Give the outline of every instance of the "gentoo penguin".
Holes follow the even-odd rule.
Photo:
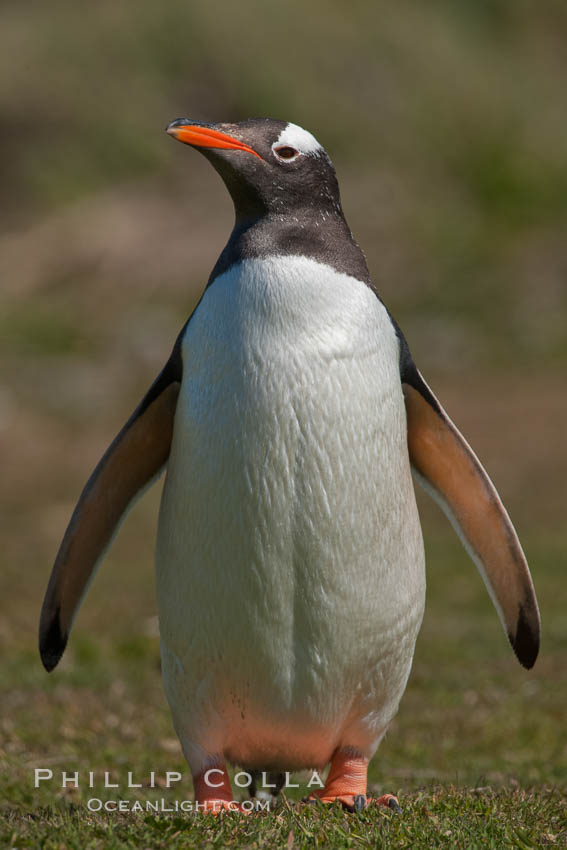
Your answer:
[[[251,770],[283,771],[331,766],[325,785],[310,796],[356,809],[365,807],[367,767],[395,714],[407,682],[424,608],[424,551],[411,474],[440,503],[481,574],[520,663],[531,669],[539,649],[539,613],[529,570],[514,528],[488,475],[417,369],[404,336],[375,291],[364,257],[344,218],[335,171],[327,153],[308,131],[280,120],[256,119],[234,124],[206,124],[178,118],[167,127],[169,135],[201,151],[221,175],[235,203],[235,226],[200,300],[177,339],[165,367],[97,465],[79,498],[54,565],[41,614],[40,655],[48,672],[63,654],[79,604],[124,514],[142,490],[167,466],[156,546],[156,575],[164,685],[178,735],[193,776],[196,800],[206,812],[234,806],[226,762]],[[390,794],[374,802],[396,805]]]

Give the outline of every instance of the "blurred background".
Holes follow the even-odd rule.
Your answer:
[[[3,765],[9,767],[13,802],[33,806],[39,794],[29,787],[29,768],[39,762],[112,768],[116,763],[174,768],[182,763],[161,689],[152,561],[160,486],[154,487],[128,518],[79,615],[66,657],[54,674],[43,673],[36,651],[37,619],[50,567],[79,491],[100,455],[162,366],[230,231],[233,213],[227,191],[203,157],[166,137],[163,127],[178,115],[208,121],[236,121],[261,115],[286,119],[306,127],[325,145],[337,167],[347,219],[364,252],[384,300],[405,331],[418,366],[490,471],[524,543],[540,599],[544,632],[542,655],[532,674],[519,669],[479,578],[440,512],[420,496],[429,565],[428,608],[410,685],[397,722],[375,761],[374,778],[393,787],[449,780],[562,784],[567,778],[565,561],[567,298],[567,6],[558,0],[539,5],[525,0],[290,2],[272,5],[258,0],[219,4],[203,1],[100,0],[95,4],[4,1],[0,9],[0,438],[2,442],[0,616]]]

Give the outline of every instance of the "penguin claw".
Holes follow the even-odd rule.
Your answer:
[[[347,796],[335,797],[321,797],[318,795],[314,796],[304,797],[301,802],[313,805],[319,802],[327,806],[333,803],[340,803],[345,811],[350,812],[362,812],[370,806],[381,806],[386,809],[390,809],[397,814],[401,813],[402,809],[397,798],[392,794],[384,794],[380,797],[368,797],[363,794],[357,794],[351,797]]]
[[[402,812],[398,799],[393,794],[385,794],[378,798],[368,796],[360,794],[352,796],[345,796],[325,797],[318,795],[313,795],[303,798],[301,802],[312,805],[316,804],[319,802],[325,805],[329,805],[338,801],[346,811],[353,813],[363,811],[367,808],[375,805],[385,807],[397,813]]]
[[[378,798],[373,798],[368,802],[388,808],[397,813],[401,813],[402,809],[396,796],[391,794],[385,794]]]
[[[302,799],[301,802],[311,805],[321,804],[324,805],[331,805],[339,802],[344,810],[352,813],[362,811],[366,808],[369,802],[364,794],[354,795],[330,796],[326,797],[318,795],[311,795]]]

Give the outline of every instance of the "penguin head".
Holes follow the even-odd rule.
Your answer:
[[[199,123],[187,118],[180,118],[171,122],[166,129],[167,133],[182,142],[196,148],[206,156],[224,180],[234,202],[237,219],[249,219],[268,214],[283,216],[293,215],[300,210],[324,217],[330,215],[342,217],[339,189],[334,167],[326,151],[309,132],[294,124],[274,119],[251,119],[238,123]]]

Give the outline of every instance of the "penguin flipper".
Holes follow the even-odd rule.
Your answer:
[[[93,577],[125,515],[141,492],[156,479],[166,464],[170,450],[175,412],[181,377],[181,359],[177,343],[170,359],[142,401],[108,448],[91,475],[81,494],[66,531],[53,567],[41,612],[39,636],[40,656],[45,667],[49,672],[57,665],[65,649],[74,618]]]
[[[408,448],[414,477],[439,504],[452,524],[480,573],[495,606],[516,656],[524,667],[531,668],[537,657],[540,640],[540,616],[530,572],[515,530],[495,488],[473,451],[443,409],[415,367],[408,382],[403,382],[408,428]]]

